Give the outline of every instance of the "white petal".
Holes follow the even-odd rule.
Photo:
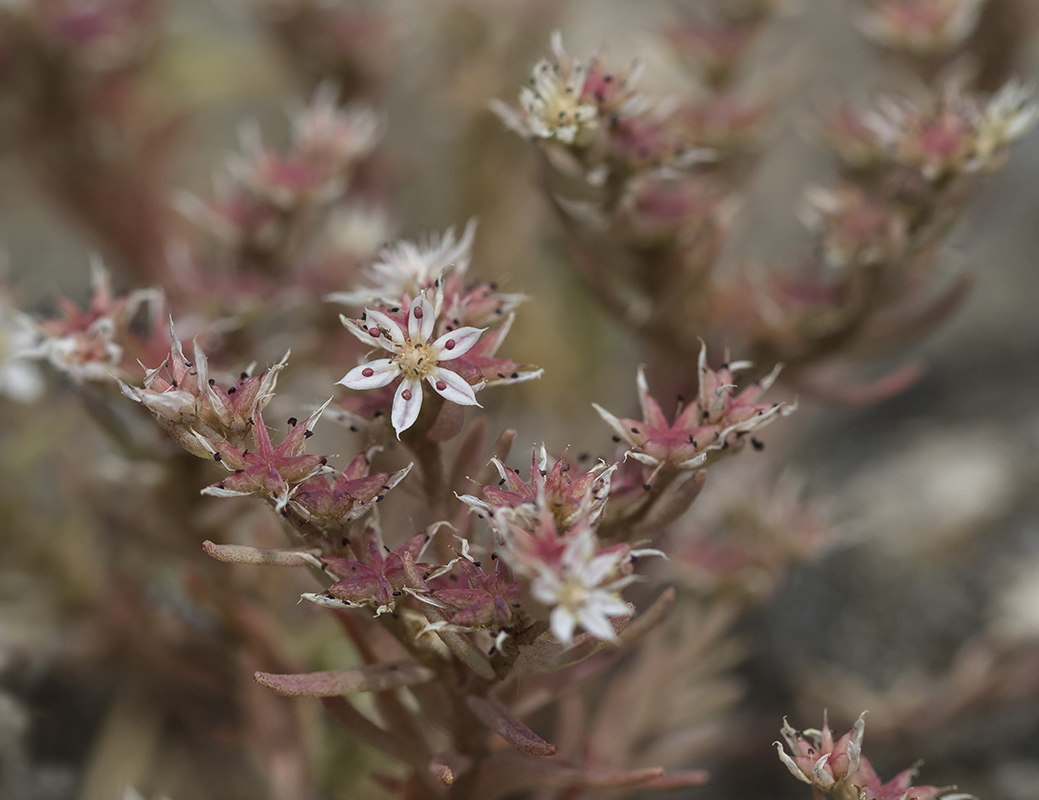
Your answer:
[[[635,448],[636,444],[631,437],[630,432],[620,421],[616,416],[594,402],[593,407],[604,421],[613,428],[615,432],[631,446]]]
[[[611,641],[615,641],[617,638],[614,628],[600,608],[596,607],[587,607],[582,610],[581,619],[581,624],[587,631],[600,640]]]
[[[386,314],[377,310],[369,309],[365,309],[365,319],[370,329],[373,325],[385,330],[389,335],[393,343],[397,345],[404,345],[404,339],[403,333],[399,324]],[[379,344],[387,349],[394,349],[382,343],[383,337],[379,337]]]
[[[438,338],[432,345],[437,361],[446,361],[455,359],[469,351],[477,342],[486,328],[477,328],[466,326],[447,333]],[[448,342],[454,342],[453,346],[448,346]]]
[[[447,400],[458,405],[479,405],[472,388],[459,374],[444,368],[437,367],[432,375],[427,379],[436,392]]]
[[[422,387],[420,381],[406,379],[401,382],[395,394],[392,406],[391,419],[392,424],[399,438],[400,433],[409,428],[415,423],[421,409],[422,399]],[[410,393],[407,400],[404,395],[405,391]]]
[[[352,389],[359,390],[365,390],[379,388],[387,385],[399,375],[399,370],[395,362],[389,359],[377,359],[358,366],[351,370],[337,383]],[[372,371],[366,374],[368,370]]]
[[[562,606],[558,606],[551,611],[550,620],[550,625],[552,633],[559,642],[564,643],[569,643],[572,639],[576,622],[572,614]]]
[[[426,343],[433,332],[435,322],[436,312],[433,306],[424,296],[420,295],[413,303],[408,313],[408,324],[409,338],[412,343]]]

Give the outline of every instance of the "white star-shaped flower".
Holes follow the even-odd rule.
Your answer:
[[[366,309],[360,322],[340,317],[348,329],[361,341],[376,344],[390,353],[389,357],[366,362],[353,369],[338,383],[355,390],[368,390],[386,386],[399,377],[401,381],[392,403],[391,422],[398,436],[414,424],[421,409],[424,381],[446,400],[459,405],[478,405],[473,387],[457,373],[440,365],[464,355],[476,344],[485,329],[470,327],[457,328],[430,342],[439,311],[425,296],[421,295],[407,306],[406,325],[378,310]],[[442,303],[438,293],[437,306]]]
[[[550,620],[551,631],[558,641],[566,643],[572,640],[576,626],[580,625],[598,639],[612,641],[617,637],[609,618],[629,614],[628,604],[618,595],[621,589],[634,580],[633,576],[621,576],[621,565],[631,557],[629,551],[620,548],[597,553],[596,540],[592,528],[585,527],[573,535],[563,553],[559,563],[554,567],[544,566],[531,584],[531,593],[539,602],[551,607]]]

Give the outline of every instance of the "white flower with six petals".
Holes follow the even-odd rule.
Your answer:
[[[443,299],[438,292],[436,308],[425,296],[420,295],[406,307],[406,325],[381,311],[366,308],[360,321],[341,317],[344,324],[360,341],[376,344],[390,353],[390,357],[371,360],[354,368],[337,383],[356,390],[369,390],[386,386],[398,378],[402,378],[392,402],[391,422],[398,436],[414,424],[421,410],[424,380],[447,401],[460,405],[478,405],[473,387],[457,373],[440,365],[466,354],[477,342],[486,328],[463,327],[450,331],[430,342]]]

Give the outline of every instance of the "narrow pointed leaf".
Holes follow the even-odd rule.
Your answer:
[[[372,665],[354,670],[328,671],[300,674],[275,674],[260,672],[253,674],[256,682],[283,696],[298,697],[331,697],[362,692],[383,691],[424,682],[434,677],[431,671],[413,662],[403,661]]]
[[[470,708],[488,727],[522,752],[537,756],[553,756],[557,750],[556,746],[547,742],[532,731],[520,720],[497,698],[482,698],[471,695],[466,701]]]

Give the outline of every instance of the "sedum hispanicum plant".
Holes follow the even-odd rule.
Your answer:
[[[241,150],[217,170],[212,195],[171,194],[160,173],[171,146],[163,124],[141,122],[142,72],[154,49],[159,2],[76,4],[30,0],[0,5],[0,72],[17,118],[37,139],[27,151],[51,190],[102,243],[137,288],[120,295],[98,261],[87,309],[62,298],[56,317],[30,317],[0,296],[0,392],[18,401],[42,396],[35,360],[59,373],[124,458],[155,479],[112,500],[109,515],[140,549],[110,571],[120,599],[90,607],[152,695],[203,697],[228,711],[201,738],[232,729],[272,798],[298,800],[380,789],[407,800],[603,797],[701,786],[741,688],[731,674],[743,654],[731,632],[743,612],[769,599],[788,569],[834,541],[833,528],[787,477],[751,477],[735,468],[795,429],[799,399],[872,402],[906,389],[918,374],[910,365],[867,387],[849,387],[842,371],[855,356],[901,345],[949,316],[969,288],[966,277],[937,287],[939,250],[985,174],[1000,169],[1039,115],[1023,83],[978,86],[959,64],[986,5],[980,0],[876,0],[855,13],[861,30],[918,79],[905,94],[826,111],[814,130],[835,155],[832,184],[808,190],[802,216],[815,237],[812,251],[797,268],[721,269],[722,257],[777,109],[775,98],[740,85],[750,51],[789,4],[765,0],[718,2],[712,14],[683,13],[665,32],[673,57],[700,85],[686,95],[653,93],[641,62],[622,67],[569,55],[557,30],[513,103],[490,100],[499,120],[532,151],[539,196],[554,213],[568,257],[609,319],[640,342],[646,364],[624,366],[638,412],[605,398],[586,411],[606,445],[598,454],[571,454],[566,441],[521,442],[496,411],[548,373],[528,360],[528,339],[507,336],[539,302],[540,287],[483,278],[477,220],[412,241],[391,234],[377,58],[346,59],[345,48],[390,50],[390,29],[378,14],[302,2],[259,3],[262,17],[313,89],[310,103],[294,111],[285,148],[266,144],[255,123],[241,127]],[[784,722],[778,756],[794,777],[836,800],[933,800],[950,790],[912,784],[914,768],[883,784],[862,752],[864,716],[836,742],[824,716],[823,728],[799,733]],[[372,777],[337,789],[315,743],[323,723],[342,727],[368,755],[355,771]],[[179,627],[160,626],[153,577],[176,574],[184,605],[206,610]],[[738,476],[727,506],[704,519],[690,514],[712,471]],[[336,644],[301,656],[303,629]],[[524,415],[549,431],[552,408],[529,405]],[[326,714],[318,719],[297,698],[318,698]],[[63,91],[51,98],[36,79],[45,74]],[[126,218],[97,203],[99,196],[128,210]]]

